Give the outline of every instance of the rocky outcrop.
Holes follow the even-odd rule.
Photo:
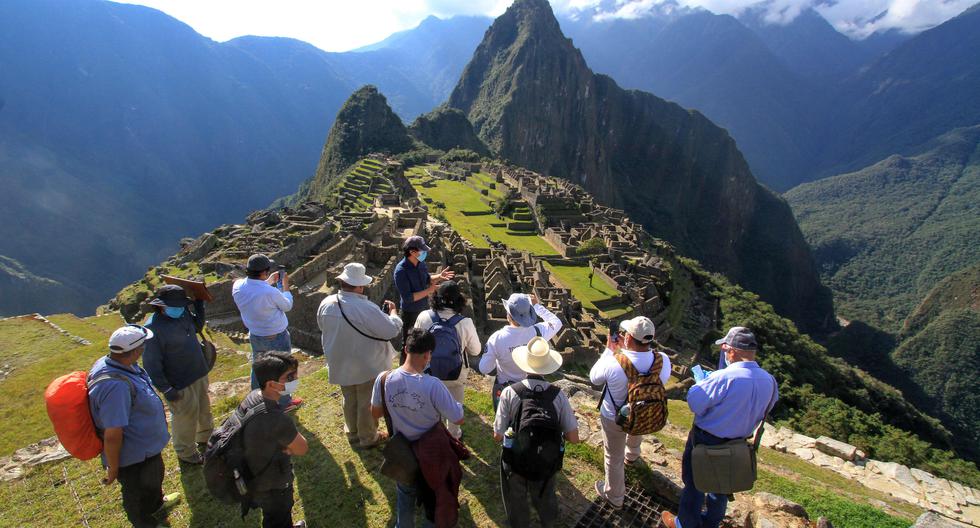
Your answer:
[[[611,78],[594,74],[569,39],[565,38],[546,0],[517,0],[489,29],[451,96],[448,104],[465,112],[483,140],[499,156],[536,171],[563,177],[581,184],[603,203],[623,208],[654,235],[674,243],[678,249],[758,294],[807,330],[818,330],[834,325],[830,292],[821,285],[808,248],[785,202],[756,182],[731,136],[702,115],[643,92],[623,90]]]
[[[362,157],[374,152],[389,153],[401,153],[413,148],[413,142],[400,118],[393,112],[384,96],[373,86],[367,85],[354,92],[341,108],[330,131],[314,176],[303,185],[295,202],[307,200],[325,200],[329,196],[330,185],[336,177]]]
[[[446,151],[457,148],[468,149],[482,156],[487,156],[491,153],[487,147],[474,132],[473,127],[463,112],[457,109],[442,106],[427,114],[418,117],[410,126],[408,130],[412,137],[433,148]]]

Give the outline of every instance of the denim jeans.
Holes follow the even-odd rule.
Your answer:
[[[271,336],[259,336],[249,333],[249,339],[252,350],[252,360],[253,364],[263,353],[273,351],[280,351],[291,352],[291,346],[290,336],[287,329],[282,332]],[[284,407],[289,404],[292,399],[290,395],[281,395],[279,402],[280,406]],[[257,380],[253,369],[251,376],[251,388],[255,389],[259,388]]]
[[[417,487],[396,483],[397,496],[396,499],[396,528],[415,528],[415,515],[417,496]],[[429,528],[435,525],[426,518],[423,511],[422,528]]]
[[[694,426],[688,436],[682,460],[682,480],[684,484],[684,488],[681,494],[678,512],[678,526],[684,528],[718,528],[726,512],[728,500],[727,495],[706,494],[696,489],[693,478],[692,451],[696,444],[717,445],[730,440],[717,437]]]

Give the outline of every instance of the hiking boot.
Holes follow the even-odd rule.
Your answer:
[[[295,528],[305,528],[308,526],[307,525],[304,519],[303,521],[299,521],[293,524],[292,527]]]
[[[660,523],[659,527],[668,528],[676,528],[676,516],[668,511],[663,511],[661,514]]]
[[[384,444],[388,440],[388,436],[387,432],[379,432],[374,442],[367,444],[361,444],[356,447],[362,449],[370,449],[378,447]]]
[[[194,465],[202,465],[204,461],[202,455],[196,452],[191,455],[187,457],[178,457],[179,462],[183,464]]]
[[[604,491],[604,480],[600,480],[595,482],[594,488],[600,498],[607,502],[613,509],[621,509],[623,505],[613,503],[607,496]]]
[[[293,398],[290,402],[285,408],[283,412],[291,412],[296,410],[304,404],[304,400],[300,398]]]

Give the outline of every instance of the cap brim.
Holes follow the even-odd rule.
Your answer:
[[[512,304],[504,301],[506,311],[510,317],[522,327],[531,327],[538,321],[535,313],[528,314],[514,314],[511,308]]]
[[[725,344],[725,338],[721,338],[721,339],[715,341],[715,345],[718,345]]]

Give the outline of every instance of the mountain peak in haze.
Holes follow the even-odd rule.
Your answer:
[[[775,305],[777,309],[811,331],[833,325],[830,293],[820,284],[808,249],[787,205],[755,180],[731,136],[697,112],[689,111],[645,92],[624,90],[608,77],[592,73],[581,54],[563,34],[549,4],[543,0],[518,0],[490,26],[450,98],[449,105],[466,113],[481,139],[503,158],[536,171],[566,178],[584,186],[606,204],[622,208],[656,235],[677,245],[683,252],[724,273]]]

